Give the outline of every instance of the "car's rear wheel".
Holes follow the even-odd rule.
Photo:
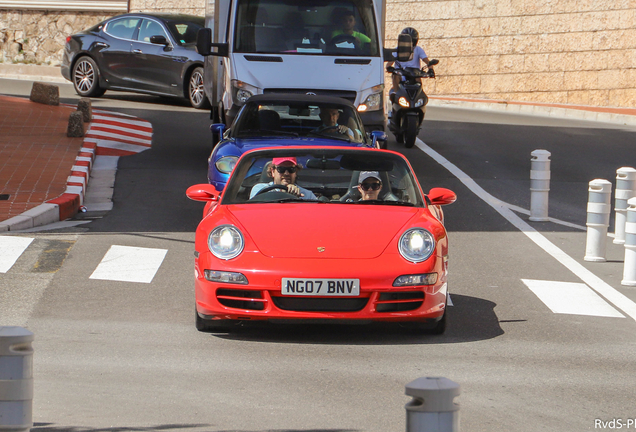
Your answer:
[[[196,310],[195,307],[195,321],[196,329],[201,332],[229,332],[232,328],[237,326],[236,322],[229,320],[210,320],[202,318]]]
[[[196,67],[193,71],[190,77],[188,87],[188,93],[190,102],[193,107],[197,109],[206,109],[210,107],[210,105],[206,95],[205,94],[204,85],[203,81],[204,71],[202,67]]]
[[[105,93],[105,89],[101,88],[99,84],[100,71],[95,61],[91,57],[83,56],[73,65],[72,76],[72,81],[77,94],[84,97],[97,97],[101,96]]]

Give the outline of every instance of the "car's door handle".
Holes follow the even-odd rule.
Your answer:
[[[105,47],[105,48],[109,47],[109,45],[105,43],[101,42],[97,42],[96,41],[95,46],[100,47]]]
[[[140,54],[144,52],[140,49],[135,49],[131,52],[138,54]]]

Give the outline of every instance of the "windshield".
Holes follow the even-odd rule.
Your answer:
[[[358,143],[366,143],[364,128],[356,111],[347,105],[327,104],[321,104],[306,102],[267,101],[269,102],[248,102],[241,111],[232,129],[232,137],[237,138],[283,136],[300,137],[298,136],[320,137]]]
[[[255,204],[270,203],[313,202],[342,205],[390,205],[424,207],[419,187],[407,162],[402,156],[377,150],[362,150],[347,148],[321,149],[314,149],[290,149],[260,150],[248,153],[242,157],[233,172],[222,199],[222,204],[235,204],[244,203]],[[297,184],[304,196],[299,196],[288,193],[285,183]],[[292,174],[286,167],[293,167]],[[286,176],[287,182],[279,181]]]
[[[379,48],[372,0],[239,0],[236,14],[234,52],[255,53],[361,56],[379,56]]]
[[[181,45],[194,44],[196,41],[198,30],[204,27],[204,17],[189,17],[182,19],[170,18],[165,20],[168,28],[174,39]]]

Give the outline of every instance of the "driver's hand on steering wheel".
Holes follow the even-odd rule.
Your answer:
[[[300,190],[298,186],[294,184],[287,184],[287,192],[298,197],[303,197],[304,195]]]
[[[340,134],[347,134],[349,130],[349,128],[347,126],[343,125],[339,125],[338,124],[337,129]]]

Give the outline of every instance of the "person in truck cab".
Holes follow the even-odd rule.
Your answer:
[[[356,38],[360,47],[371,42],[371,39],[366,35],[355,30],[356,25],[356,21],[354,12],[348,10],[343,12],[340,18],[341,29],[334,31],[331,36],[333,39],[341,35],[348,35],[352,36]]]

